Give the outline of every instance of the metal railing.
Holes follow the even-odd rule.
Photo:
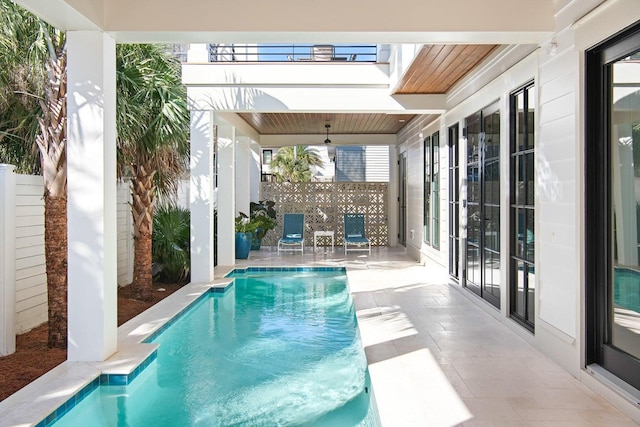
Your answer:
[[[316,44],[209,44],[209,62],[216,62],[345,62],[366,62],[373,63],[377,62],[377,45]]]

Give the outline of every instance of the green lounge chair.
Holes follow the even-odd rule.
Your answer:
[[[344,214],[344,244],[345,256],[348,251],[362,251],[366,250],[371,255],[371,247],[370,240],[366,237],[365,230],[364,214]]]
[[[284,214],[283,225],[283,234],[278,243],[278,254],[282,251],[300,251],[303,255],[304,247],[304,214]]]

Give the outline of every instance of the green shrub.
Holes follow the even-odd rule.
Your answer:
[[[152,240],[153,246],[154,280],[166,283],[188,283],[190,274],[190,214],[189,210],[177,207],[161,207],[154,215]]]

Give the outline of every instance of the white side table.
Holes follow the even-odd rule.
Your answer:
[[[314,231],[314,253],[317,252],[317,245],[318,237],[330,237],[331,239],[331,252],[334,252],[334,231]]]

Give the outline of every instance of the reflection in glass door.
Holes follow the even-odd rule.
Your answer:
[[[449,192],[449,273],[453,278],[459,279],[459,250],[460,246],[459,227],[459,197],[460,193],[459,188],[459,159],[458,126],[457,124],[449,128],[448,136],[449,154],[449,174],[448,178]]]
[[[467,151],[467,217],[466,264],[464,285],[495,306],[500,308],[500,140],[500,114],[496,106],[482,110],[466,119]]]
[[[587,56],[587,122],[592,126],[587,133],[586,179],[587,197],[586,223],[587,306],[589,343],[587,357],[589,363],[597,363],[635,388],[640,390],[640,25],[625,35],[620,36],[589,52]]]

